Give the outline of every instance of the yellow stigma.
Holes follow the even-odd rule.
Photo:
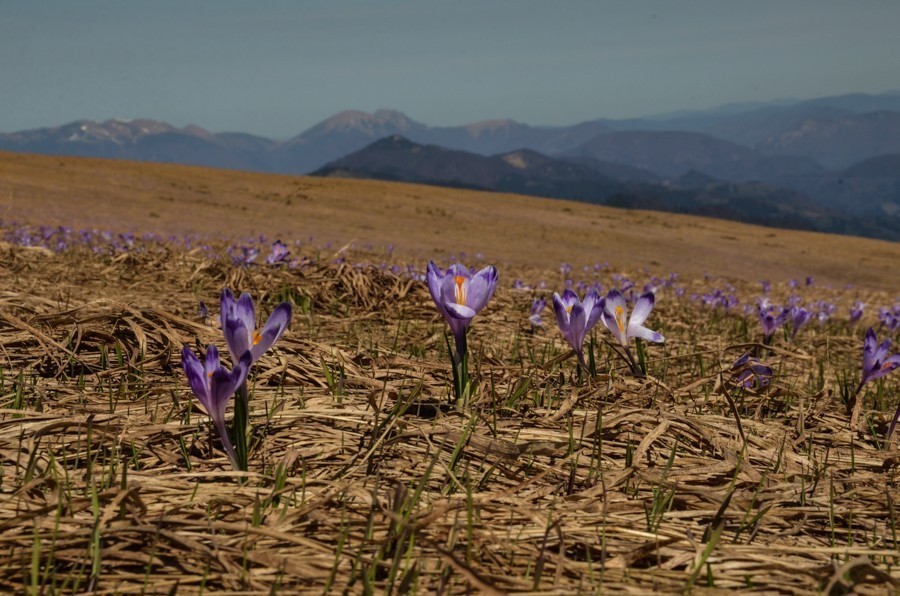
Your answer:
[[[565,307],[565,308],[567,314],[571,314],[571,311],[573,307],[572,305]]]
[[[615,312],[615,316],[619,331],[624,333],[624,312],[622,306],[616,306]]]
[[[466,293],[464,285],[466,278],[462,276],[455,276],[454,279],[456,286],[455,291],[455,295],[456,303],[460,305],[466,305]]]
[[[258,330],[254,330],[252,336],[252,345],[258,345],[262,339],[262,335],[260,334]]]

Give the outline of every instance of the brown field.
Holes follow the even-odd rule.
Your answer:
[[[852,299],[869,303],[864,326],[877,324],[873,310],[895,300],[897,244],[775,230],[710,220],[407,185],[267,176],[169,166],[3,155],[0,174],[3,220],[237,237],[258,233],[375,244],[374,252],[351,248],[343,265],[327,259],[302,269],[243,267],[173,245],[112,255],[0,246],[0,542],[0,591],[22,593],[513,593],[846,593],[883,594],[900,589],[899,448],[881,441],[899,398],[900,372],[867,386],[860,426],[850,429],[842,394],[858,381],[862,332],[844,320]],[[554,327],[552,310],[543,312],[547,330],[531,333],[526,319],[533,292],[509,288],[513,278],[558,280],[560,260],[578,265],[606,261],[641,283],[651,273],[681,272],[685,298],[663,288],[647,325],[667,335],[665,345],[648,347],[648,378],[633,379],[603,342],[608,332],[595,330],[597,376],[579,381],[570,352]],[[205,415],[192,398],[178,359],[182,344],[224,346],[216,319],[222,287],[251,292],[266,313],[286,297],[296,304],[291,329],[254,368],[252,408],[255,441],[248,474],[233,472]],[[500,264],[501,285],[469,333],[475,391],[465,406],[449,405],[450,369],[443,322],[422,282],[351,264],[389,258],[402,265],[463,250]],[[833,299],[841,313],[825,325],[808,325],[793,342],[781,333],[763,350],[756,321],[703,309],[686,296],[709,288],[706,271],[734,281],[743,301],[752,302],[760,280],[816,275],[816,286],[798,289],[806,300]],[[752,349],[776,371],[770,387],[746,391],[732,382],[731,362]],[[212,323],[198,319],[199,300],[211,305]],[[781,282],[772,293],[781,301],[792,291]],[[823,287],[825,283],[858,285],[851,292]],[[390,241],[399,247],[391,258],[380,247]]]
[[[273,238],[306,240],[310,235],[320,242],[396,245],[398,253],[419,264],[462,252],[472,255],[480,252],[494,264],[554,269],[563,261],[579,266],[606,262],[623,270],[648,270],[662,276],[672,271],[691,277],[707,274],[746,281],[799,279],[811,274],[822,282],[842,286],[846,283],[897,292],[900,243],[759,227],[712,219],[643,211],[629,211],[564,201],[396,183],[280,176],[180,166],[0,153],[0,220],[170,234],[196,233],[208,237],[241,240],[261,232]]]

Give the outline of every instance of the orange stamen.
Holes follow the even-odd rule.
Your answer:
[[[252,345],[258,345],[262,339],[262,335],[260,334],[258,330],[254,330],[252,337]]]
[[[465,290],[464,285],[466,278],[462,276],[455,276],[454,279],[456,286],[455,291],[455,295],[456,303],[460,305],[466,305],[466,294]]]
[[[619,330],[624,333],[624,312],[622,306],[616,306],[615,315],[616,320]]]

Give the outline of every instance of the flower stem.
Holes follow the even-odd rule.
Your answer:
[[[248,471],[248,441],[247,441],[249,422],[249,394],[246,379],[238,389],[236,394],[234,419],[232,424],[235,459],[235,464],[238,470],[243,471]]]
[[[890,425],[887,432],[885,436],[884,444],[884,448],[887,449],[890,444],[890,441],[898,421],[900,421],[900,406],[898,406],[895,412]]]
[[[636,378],[644,378],[645,375],[636,361],[629,347],[625,345],[624,352],[627,357],[627,361],[633,373]]]
[[[468,400],[469,386],[467,341],[466,338],[466,330],[455,337],[456,352],[451,352],[454,390],[455,399],[457,406],[465,406]],[[449,348],[449,338],[448,340],[448,350]]]

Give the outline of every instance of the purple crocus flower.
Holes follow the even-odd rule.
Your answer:
[[[276,240],[272,246],[272,252],[266,259],[267,264],[271,264],[288,263],[290,252],[287,246],[279,240]]]
[[[430,293],[438,309],[450,326],[455,342],[458,358],[462,358],[467,353],[465,337],[468,326],[477,313],[481,311],[493,295],[499,279],[496,268],[492,266],[486,267],[475,273],[470,272],[466,267],[456,263],[443,272],[432,262],[428,263],[426,277]]]
[[[779,312],[778,307],[768,305],[766,300],[759,304],[758,313],[758,318],[764,334],[764,338],[767,342],[777,329],[781,327],[787,320],[790,313],[788,309],[783,309]]]
[[[850,420],[851,428],[856,428],[862,402],[858,397],[865,383],[882,377],[886,375],[900,367],[900,354],[889,355],[892,340],[886,339],[879,345],[874,329],[870,327],[866,334],[863,345],[861,381],[853,398],[848,405],[851,416]],[[898,406],[893,416],[885,437],[885,444],[890,444],[891,437],[900,418],[900,406]]]
[[[865,304],[860,301],[855,301],[853,305],[850,310],[849,323],[853,324],[859,321],[863,315],[864,311]]]
[[[579,300],[577,294],[570,289],[566,289],[561,296],[555,292],[553,298],[553,305],[559,328],[565,338],[577,355],[580,364],[586,368],[583,352],[583,344],[586,336],[602,317],[606,301],[594,290],[588,291],[583,302]]]
[[[810,313],[805,308],[795,305],[790,308],[789,312],[789,316],[792,326],[792,338],[795,337],[800,328],[808,322],[810,318]]]
[[[664,337],[659,333],[651,330],[643,326],[653,308],[655,300],[654,294],[648,292],[641,295],[634,304],[634,308],[630,318],[627,318],[627,304],[624,296],[618,289],[611,289],[607,295],[602,320],[604,324],[612,333],[620,345],[627,348],[631,339],[636,337],[652,342],[659,343],[664,342]]]
[[[546,300],[542,297],[533,299],[530,311],[529,321],[533,328],[543,327],[543,321],[542,323],[541,313],[544,309],[546,305]]]
[[[252,299],[248,293],[242,293],[237,301],[231,292],[227,287],[222,293],[221,304],[221,325],[225,339],[234,362],[238,361],[249,350],[254,364],[281,336],[291,320],[292,310],[290,303],[284,302],[276,307],[261,330],[256,327],[255,311]]]
[[[900,354],[889,356],[889,352],[891,345],[891,339],[886,339],[880,344],[877,343],[876,335],[873,329],[869,328],[866,334],[863,347],[862,368],[862,375],[860,384],[860,388],[866,383],[884,376],[896,369],[900,366]]]
[[[900,307],[895,306],[893,312],[889,309],[883,307],[879,309],[879,319],[883,325],[887,328],[889,332],[893,332],[899,328],[900,328]]]
[[[815,303],[816,310],[817,308],[816,316],[819,322],[824,324],[837,312],[837,308],[835,304],[822,300],[820,300]]]
[[[752,358],[749,352],[743,355],[735,361],[731,368],[734,374],[733,379],[734,382],[748,388],[754,387],[759,388],[765,387],[769,383],[770,379],[773,375],[772,369],[768,366],[759,362],[757,358]]]
[[[231,372],[220,364],[218,350],[214,345],[208,346],[203,363],[186,344],[182,351],[182,364],[193,392],[211,418],[223,444],[225,450],[235,469],[240,469],[234,448],[225,428],[225,414],[228,401],[245,381],[251,362],[250,352],[245,352]]]
[[[259,250],[257,248],[250,246],[244,245],[240,247],[240,254],[232,254],[232,259],[234,264],[240,266],[249,266],[255,261],[259,254]],[[236,248],[234,252],[236,252]]]

